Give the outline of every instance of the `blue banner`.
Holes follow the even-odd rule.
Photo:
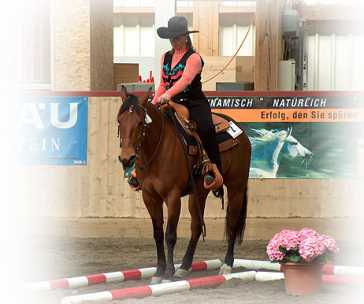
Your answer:
[[[18,153],[21,163],[33,165],[86,165],[87,161],[87,137],[88,115],[88,97],[71,97],[55,96],[49,97],[41,96],[25,98],[21,104],[19,113],[20,117],[20,124],[18,132],[20,139],[20,143]]]

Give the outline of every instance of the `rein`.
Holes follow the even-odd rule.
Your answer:
[[[144,163],[146,164],[138,166],[140,170],[144,170],[148,168],[157,155],[157,153],[162,142],[165,124],[165,120],[162,114],[161,117],[161,124],[162,124],[158,142],[149,160]],[[135,147],[136,151],[136,158],[140,160],[140,154],[139,154],[143,140],[144,140],[146,134],[146,130],[148,126],[148,124],[146,121],[147,116],[147,112],[146,108],[145,108],[141,106],[141,107],[144,111],[145,115],[144,116],[144,121],[143,128],[141,134],[141,135],[138,139],[139,141]]]

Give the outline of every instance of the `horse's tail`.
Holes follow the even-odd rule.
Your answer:
[[[238,243],[241,244],[243,239],[246,225],[247,213],[248,197],[247,190],[248,190],[246,185],[245,191],[243,197],[243,204],[241,209],[240,216],[239,226],[237,230],[237,233]]]

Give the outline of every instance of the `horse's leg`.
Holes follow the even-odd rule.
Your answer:
[[[245,228],[246,217],[247,199],[247,186],[243,183],[238,185],[232,186],[227,186],[228,198],[228,203],[226,219],[226,232],[227,236],[228,246],[224,262],[220,269],[220,274],[230,273],[233,265],[234,259],[234,250],[235,242],[237,237],[241,240],[243,232]]]
[[[148,193],[143,191],[143,199],[146,207],[151,217],[153,226],[153,234],[156,245],[157,251],[157,267],[156,272],[151,281],[152,284],[160,283],[165,272],[166,266],[166,260],[164,248],[164,242],[163,219],[163,201],[159,198]]]
[[[166,201],[168,212],[168,218],[165,236],[168,254],[167,252],[167,265],[164,277],[167,280],[174,276],[175,271],[174,262],[174,249],[177,239],[177,227],[180,215],[181,205],[180,193],[176,191],[172,191],[168,197]]]
[[[194,193],[190,195],[189,200],[189,211],[191,215],[191,236],[185,255],[184,255],[181,267],[176,271],[175,276],[181,278],[186,276],[189,272],[192,265],[194,253],[199,239],[202,232],[202,221],[204,214],[206,199],[208,191],[204,190],[201,183],[201,191],[198,190]]]

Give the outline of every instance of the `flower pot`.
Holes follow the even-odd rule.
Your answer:
[[[282,265],[282,269],[284,273],[285,277],[285,284],[286,292],[291,295],[307,295],[315,293],[319,291],[321,286],[322,264],[314,263],[310,264],[298,263],[286,263]]]

